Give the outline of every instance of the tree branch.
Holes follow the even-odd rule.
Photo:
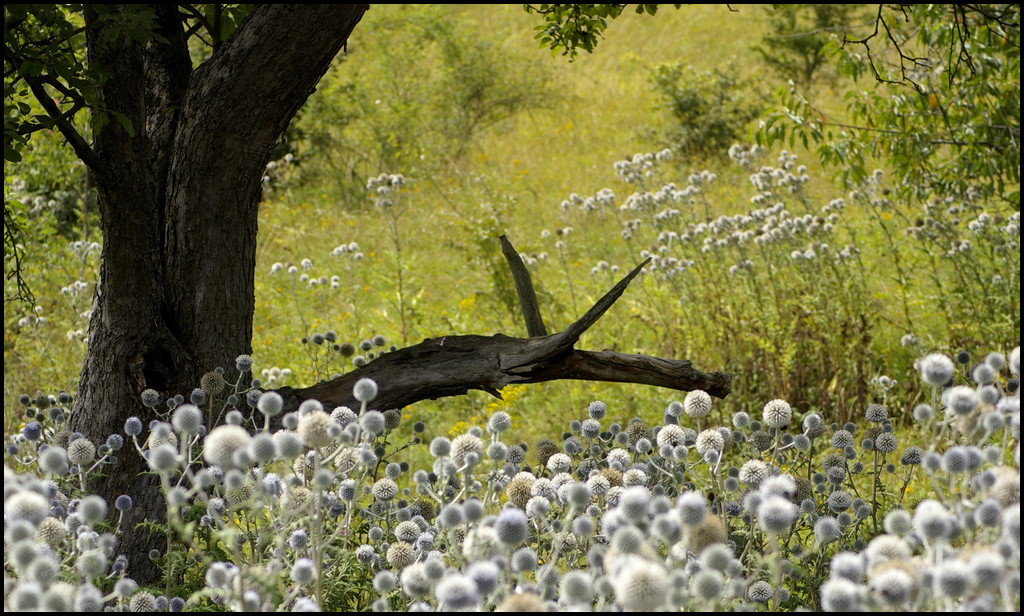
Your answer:
[[[609,349],[598,352],[574,349],[575,343],[614,303],[649,260],[640,264],[597,301],[583,316],[563,331],[554,334],[519,338],[498,334],[492,336],[462,335],[428,339],[418,344],[385,354],[366,365],[345,375],[305,388],[284,387],[276,391],[285,398],[287,410],[295,409],[305,399],[316,399],[328,406],[360,407],[352,394],[355,383],[361,378],[371,378],[378,384],[379,392],[372,406],[379,409],[401,408],[420,401],[464,394],[474,389],[497,395],[500,389],[510,384],[536,383],[565,379],[644,384],[684,391],[700,389],[720,398],[727,396],[731,389],[731,375],[718,372],[705,373],[695,369],[690,361],[620,353]],[[513,270],[521,260],[506,238],[502,237],[502,246],[507,258],[510,250],[516,257],[509,260]],[[524,307],[524,313],[532,313],[539,320],[539,313],[535,305]],[[531,286],[519,296],[533,294]]]
[[[105,170],[102,160],[96,153],[91,146],[64,115],[46,90],[42,78],[36,77],[24,77],[34,95],[54,124],[71,146],[78,157],[98,175],[103,175]]]
[[[508,240],[504,234],[499,238],[502,251],[509,265],[516,289],[527,330],[529,336],[544,336],[547,332],[539,308],[536,296],[529,273],[519,254]]]

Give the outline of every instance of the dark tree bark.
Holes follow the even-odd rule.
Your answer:
[[[125,35],[110,38],[106,19],[85,8],[89,67],[106,74],[99,93],[107,122],[95,124],[92,150],[79,152],[93,173],[104,240],[100,278],[90,326],[90,345],[81,377],[72,428],[98,440],[122,430],[125,419],[136,414],[146,422],[154,416],[140,404],[140,392],[150,387],[168,396],[189,393],[202,374],[219,366],[231,370],[236,356],[250,351],[254,298],[255,250],[261,179],[273,147],[293,116],[310,94],[366,10],[366,5],[258,5],[206,62],[193,70],[177,5],[155,5],[157,39],[145,45]],[[147,557],[156,539],[134,529],[137,522],[162,518],[161,500],[138,455],[129,449],[99,487],[111,500],[120,494],[132,494],[137,505],[127,520],[129,530],[120,551],[128,555],[131,574],[144,583],[157,573]]]

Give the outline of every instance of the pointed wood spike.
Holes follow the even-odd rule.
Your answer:
[[[631,282],[652,259],[647,258],[616,284],[603,296],[582,316],[563,331],[553,336],[557,341],[558,348],[565,350],[572,347],[584,332],[594,325],[600,318],[619,298]]]
[[[536,295],[529,272],[518,253],[505,235],[501,235],[499,239],[502,251],[510,268],[529,337],[546,336],[547,332],[540,311]]]

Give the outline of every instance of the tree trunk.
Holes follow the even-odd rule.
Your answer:
[[[90,325],[90,341],[71,427],[101,442],[109,434],[122,432],[125,419],[136,414],[146,424],[158,414],[140,404],[140,393],[149,387],[166,396],[188,395],[202,374],[219,366],[232,371],[235,357],[250,351],[254,298],[255,251],[261,179],[272,148],[365,11],[366,5],[258,5],[208,61],[193,71],[181,18],[175,6],[155,5],[157,39],[145,45],[125,35],[110,39],[108,19],[86,8],[89,65],[108,74],[99,91],[104,115],[94,114],[95,184],[104,240],[100,277]],[[121,552],[129,558],[130,573],[141,583],[153,579],[157,572],[147,553],[160,547],[158,539],[134,527],[139,521],[163,519],[163,508],[157,485],[130,444],[99,487],[110,500],[127,493],[135,500],[135,508],[127,517]]]

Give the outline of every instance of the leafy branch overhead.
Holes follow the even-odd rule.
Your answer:
[[[525,5],[526,11],[541,15],[545,22],[535,27],[535,37],[542,45],[550,48],[553,53],[559,51],[573,60],[578,54],[579,48],[591,54],[607,28],[609,20],[619,17],[629,5],[623,4],[543,4],[539,5]],[[654,4],[639,4],[634,6],[637,14],[654,15],[664,5]],[[673,4],[676,9],[680,8],[682,4]]]
[[[766,145],[779,142],[816,148],[823,163],[837,170],[840,179],[850,187],[865,179],[881,161],[900,179],[896,191],[915,198],[988,195],[1013,202],[1019,192],[1020,128],[1020,50],[1019,7],[1015,5],[881,5],[860,34],[848,28],[836,48],[836,67],[842,77],[871,84],[847,94],[845,114],[825,111],[806,90],[793,83],[783,91],[778,109],[764,119],[758,138]]]
[[[91,166],[100,164],[88,141],[90,135],[108,122],[118,122],[129,132],[137,130],[126,115],[103,106],[100,100],[100,87],[110,77],[103,68],[91,65],[87,60],[84,9],[57,5],[32,4],[10,4],[5,6],[4,68],[5,83],[4,127],[4,161],[18,162],[30,136],[41,130],[59,130],[82,160]],[[129,4],[125,5],[90,5],[99,46],[109,45],[120,36],[148,45],[168,43],[160,30],[156,12],[152,5]],[[252,9],[252,5],[177,5],[187,38],[197,41],[196,49],[218,48]],[[91,124],[79,113],[84,110],[91,111]],[[208,59],[209,53],[201,50],[196,60]]]

